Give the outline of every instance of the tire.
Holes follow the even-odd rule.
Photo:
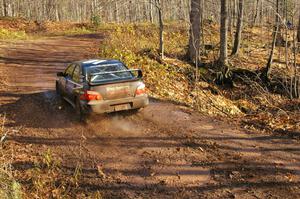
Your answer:
[[[61,91],[57,82],[56,83],[56,95],[60,97],[61,97]]]
[[[56,81],[56,92],[57,100],[59,108],[60,109],[62,109],[66,104],[64,99],[63,98],[61,90],[59,87],[58,83]]]
[[[75,101],[75,105],[76,115],[79,122],[84,122],[85,124],[86,120],[86,114],[84,112],[80,103],[80,100],[77,98]]]

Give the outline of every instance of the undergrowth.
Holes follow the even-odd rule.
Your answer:
[[[286,96],[272,91],[260,80],[250,79],[246,76],[233,81],[233,88],[228,88],[216,85],[213,81],[214,68],[204,67],[199,69],[200,79],[197,83],[195,80],[196,68],[185,61],[186,47],[188,40],[188,29],[185,25],[171,24],[167,24],[165,30],[165,41],[166,60],[160,60],[158,50],[158,26],[147,24],[128,24],[124,25],[106,25],[105,28],[100,29],[101,32],[106,32],[106,36],[99,50],[99,57],[120,59],[131,68],[141,68],[144,72],[144,80],[147,86],[149,94],[153,97],[171,101],[189,106],[203,113],[218,116],[224,116],[236,118],[243,118],[242,126],[254,130],[265,130],[275,132],[294,132],[300,128],[299,117],[299,100],[291,100]],[[255,72],[265,66],[269,51],[266,47],[271,41],[271,32],[266,28],[253,27],[255,28],[245,27],[244,38],[242,44],[241,51],[238,56],[229,57],[229,61],[232,69],[244,69]],[[208,66],[217,60],[219,47],[218,44],[218,26],[209,23],[206,27],[203,42],[211,48],[203,50],[201,57],[203,62],[207,63]],[[287,72],[283,59],[284,49],[277,47],[274,55],[276,58],[274,61],[272,74],[276,76],[277,72],[283,75],[282,70],[284,67]],[[229,50],[232,41],[229,38]],[[300,58],[297,55],[297,62]],[[292,56],[291,52],[288,56]]]
[[[7,29],[1,28],[0,29],[0,40],[18,40],[27,39],[28,37],[28,35],[24,32],[26,31],[12,31]]]
[[[8,131],[5,127],[6,117],[4,116],[3,115],[0,130],[0,199],[21,199],[22,197],[22,193],[20,184],[16,181],[13,175],[13,169],[11,163],[11,157],[10,153],[6,150],[6,142]]]
[[[122,60],[129,68],[141,68],[144,72],[144,80],[147,86],[149,94],[153,97],[168,100],[195,108],[200,111],[210,114],[219,115],[237,115],[241,114],[240,110],[230,101],[220,95],[215,95],[209,90],[209,85],[204,82],[195,84],[195,77],[196,71],[195,67],[184,61],[186,50],[186,45],[188,41],[187,28],[185,25],[167,25],[165,29],[165,46],[167,58],[165,60],[161,60],[158,53],[158,29],[155,25],[146,24],[136,25],[132,24],[130,25],[125,25],[111,26],[109,32],[100,47],[99,56],[103,58],[112,58]],[[204,68],[199,70],[200,76],[205,76],[208,71]]]
[[[71,28],[64,30],[59,30],[46,31],[46,35],[55,36],[71,36],[75,35],[90,34],[95,32],[96,31],[87,27],[71,27]]]
[[[96,29],[85,25],[81,26],[73,25],[63,27],[52,23],[42,25],[41,30],[54,35],[64,35],[85,34],[97,32],[105,33],[106,37],[100,45],[99,57],[120,59],[131,68],[143,68],[145,82],[149,93],[153,97],[171,101],[189,106],[202,112],[214,115],[239,116],[244,112],[246,116],[243,122],[245,127],[251,129],[287,130],[295,133],[300,127],[299,101],[293,101],[270,92],[263,86],[257,82],[245,79],[237,83],[233,89],[223,89],[208,81],[210,73],[209,69],[203,67],[198,71],[201,77],[201,81],[195,83],[195,77],[196,69],[185,60],[186,48],[188,41],[187,29],[186,25],[167,24],[165,34],[166,60],[160,60],[158,52],[158,28],[154,25],[148,24],[130,25],[102,24]],[[38,198],[42,196],[46,198],[76,198],[82,176],[81,164],[77,165],[72,171],[66,172],[61,165],[61,160],[50,150],[41,151],[37,156],[30,155],[22,161],[31,163],[30,167],[24,171],[14,172],[10,161],[14,158],[6,145],[5,140],[8,130],[4,128],[5,118],[0,133],[1,142],[0,163],[0,198],[12,198],[17,199],[22,197],[22,190],[27,190],[26,197],[31,198]],[[258,38],[262,33],[255,28],[254,30],[246,30],[247,39],[244,40],[242,45],[243,49],[240,56],[229,58],[234,67],[250,67],[255,69],[264,66],[268,51],[263,44],[263,38]],[[205,43],[211,44],[215,48],[203,52],[202,61],[211,62],[216,60],[218,48],[218,28],[212,25],[205,30]],[[2,28],[0,32],[0,39],[23,39],[28,36],[23,29],[19,31]],[[88,197],[92,198],[101,198],[101,194],[97,192]],[[12,146],[17,151],[22,146]],[[279,63],[275,62],[273,66],[277,67]],[[254,41],[258,39],[262,41],[258,43]],[[26,182],[20,186],[21,181]],[[279,58],[277,50],[275,54]]]
[[[62,166],[62,160],[48,148],[37,153],[39,154],[32,153],[29,146],[20,145],[8,140],[7,138],[12,132],[5,127],[6,123],[5,116],[0,116],[2,121],[0,131],[0,199],[45,198],[58,198],[56,199],[64,198],[89,198],[102,199],[102,194],[97,190],[86,194],[85,190],[80,187],[80,184],[83,178],[82,167],[80,163],[81,159],[78,160],[78,164],[72,169],[67,169]]]
[[[83,179],[82,166],[79,164],[73,168],[66,169],[61,163],[61,159],[57,156],[49,149],[42,151],[38,154],[33,154],[26,152],[24,154],[24,150],[19,148],[24,146],[19,146],[9,143],[11,148],[16,151],[20,151],[20,154],[15,155],[18,157],[22,157],[22,161],[18,161],[18,158],[14,157],[9,157],[9,151],[5,150],[1,151],[0,168],[0,199],[43,198],[56,198],[58,199],[63,198],[67,199],[76,198],[89,198],[102,199],[102,193],[96,190],[88,193],[81,186]],[[12,165],[15,164],[21,164],[15,168]]]

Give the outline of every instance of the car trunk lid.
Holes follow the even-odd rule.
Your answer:
[[[130,82],[113,83],[109,84],[97,85],[92,86],[92,90],[97,92],[100,93],[103,98],[103,100],[112,100],[126,98],[133,97],[135,96],[135,92],[139,81],[128,81]]]

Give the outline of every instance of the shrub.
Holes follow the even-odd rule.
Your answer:
[[[98,15],[94,15],[92,16],[91,17],[91,22],[94,27],[96,27],[100,26],[101,22],[101,17]]]
[[[24,32],[26,31],[13,31],[2,28],[0,28],[0,39],[2,40],[11,39],[15,40],[13,39],[27,39],[28,37],[26,33]]]
[[[20,184],[14,179],[10,162],[10,159],[7,154],[3,147],[8,132],[5,127],[5,117],[3,117],[3,121],[1,125],[0,132],[0,139],[1,137],[0,144],[0,198],[15,199],[20,199],[22,195],[21,188]]]

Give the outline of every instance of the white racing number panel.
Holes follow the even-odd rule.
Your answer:
[[[128,86],[117,86],[113,87],[110,87],[106,88],[107,97],[110,98],[114,98],[118,96],[122,97],[129,96],[130,94],[130,87]]]

